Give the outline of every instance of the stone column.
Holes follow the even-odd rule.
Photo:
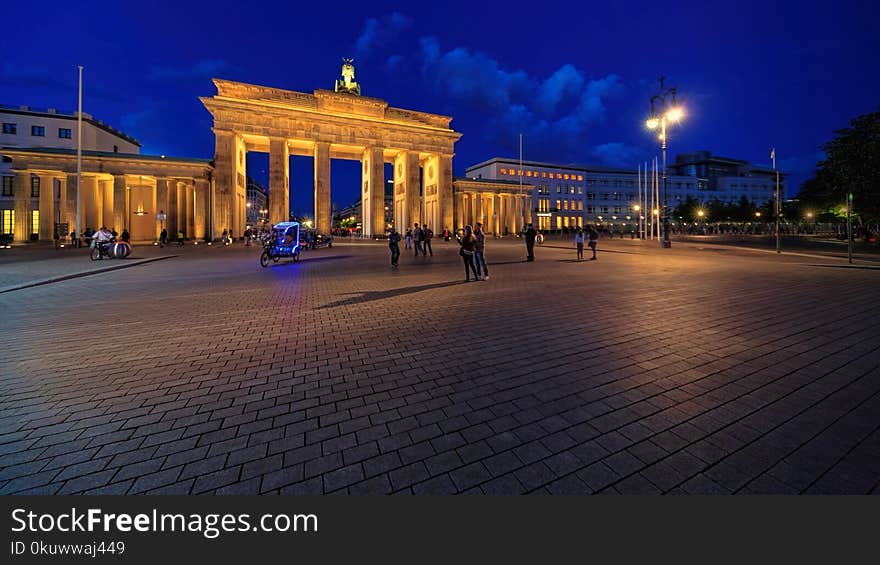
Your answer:
[[[214,180],[215,186],[213,234],[212,238],[219,238],[223,230],[231,227],[231,215],[233,198],[235,194],[236,172],[236,145],[234,131],[215,131]]]
[[[473,227],[475,227],[476,223],[483,222],[484,215],[483,204],[483,195],[480,191],[475,194],[476,207],[475,205],[475,216],[473,222]]]
[[[82,192],[81,198],[82,212],[82,231],[88,229],[97,230],[101,227],[100,223],[102,212],[103,202],[98,199],[99,194],[98,189],[98,179],[93,176],[88,176],[82,175],[81,180],[82,184],[81,188]]]
[[[507,195],[507,211],[506,209],[507,217],[507,221],[508,231],[511,233],[516,233],[516,210],[515,201],[517,197],[513,195]]]
[[[77,200],[77,194],[78,190],[77,183],[77,179],[76,175],[68,175],[66,179],[67,195],[67,221],[69,224],[69,232],[76,230]],[[82,229],[83,225],[79,227]]]
[[[289,183],[289,149],[286,138],[271,138],[269,153],[269,219],[272,224],[289,220],[289,200],[290,196]]]
[[[130,191],[127,186],[125,175],[114,175],[113,179],[112,200],[110,208],[110,214],[112,214],[112,227],[108,226],[120,233],[125,229],[131,233],[131,226],[129,225],[130,215]]]
[[[384,216],[384,157],[382,148],[371,147],[364,150],[362,161],[362,209],[364,233],[369,236],[384,234],[385,227]]]
[[[454,232],[457,228],[463,225],[462,221],[464,208],[463,193],[459,192],[454,194],[455,208],[455,225],[449,229]]]
[[[58,223],[67,223],[70,225],[68,218],[68,210],[69,212],[67,194],[67,176],[57,177],[59,185],[58,218]],[[68,232],[63,234],[59,234],[64,240],[69,234],[69,229]]]
[[[452,198],[453,188],[452,163],[452,154],[448,155],[440,155],[438,159],[438,219],[439,225],[432,228],[436,231],[441,231],[445,228],[451,226],[453,222],[453,202]]]
[[[314,197],[315,205],[314,214],[315,228],[321,233],[329,233],[331,225],[330,167],[330,144],[326,142],[316,142],[314,150]]]
[[[178,181],[176,184],[176,201],[175,210],[176,214],[175,237],[177,236],[177,231],[183,231],[186,237],[186,205],[185,186],[183,182]]]
[[[101,211],[99,215],[100,221],[100,226],[106,226],[111,232],[114,228],[114,194],[113,181],[105,179],[98,179],[98,196],[101,200]]]
[[[209,189],[209,180],[200,178],[195,180],[194,220],[194,237],[198,239],[204,239],[207,232],[207,197]]]
[[[168,207],[168,182],[166,178],[160,177],[156,177],[156,188],[154,192],[155,204],[153,208],[154,212],[154,219],[156,214],[166,214],[167,219]],[[163,221],[156,220],[156,239],[160,237],[162,228],[167,226],[167,220],[163,222]]]
[[[186,214],[185,233],[187,238],[191,239],[195,237],[195,219],[194,215],[195,209],[195,187],[193,182],[191,179],[183,184],[183,189],[185,198]]]
[[[494,233],[498,235],[503,235],[503,220],[502,197],[500,194],[496,194],[494,198],[493,209],[494,207],[493,213]]]
[[[495,207],[495,192],[489,194],[489,197],[486,202],[486,233],[495,233],[495,224],[498,223],[495,217],[496,212]]]
[[[40,184],[39,201],[39,221],[38,232],[40,241],[52,241],[54,233],[53,229],[54,225],[55,212],[54,207],[54,177],[47,175],[39,175]]]
[[[31,173],[24,171],[15,171],[13,190],[14,192],[14,237],[15,241],[29,241],[30,237],[31,207]]]
[[[525,223],[533,223],[532,215],[533,201],[531,196],[525,196],[523,205],[525,206]]]

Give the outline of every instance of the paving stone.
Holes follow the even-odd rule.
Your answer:
[[[876,367],[875,313],[880,307],[873,271],[815,268],[815,259],[724,249],[724,262],[700,244],[679,243],[659,255],[648,241],[602,240],[600,263],[577,264],[551,235],[534,266],[521,264],[521,241],[492,240],[493,277],[488,286],[450,284],[461,276],[456,247],[437,245],[430,264],[404,257],[396,274],[376,266],[387,262],[387,247],[367,242],[341,243],[320,256],[344,253],[347,261],[306,261],[256,273],[256,248],[183,248],[179,260],[114,271],[103,276],[127,298],[119,306],[120,329],[101,357],[84,360],[91,336],[71,334],[47,355],[39,342],[58,318],[75,327],[96,327],[106,321],[106,312],[80,306],[93,298],[89,286],[66,282],[20,290],[4,306],[4,322],[22,330],[2,361],[18,369],[0,382],[0,494],[57,494],[64,488],[91,493],[365,493],[608,494],[664,491],[670,493],[863,493],[877,490],[880,479],[880,434],[876,433],[877,381],[863,376]],[[635,273],[644,284],[640,307],[657,314],[634,325],[619,312],[619,291],[631,285]],[[155,284],[160,269],[162,279],[211,286],[211,293],[181,292],[181,286]],[[706,323],[690,332],[696,295]],[[733,300],[727,280],[751,291]],[[266,335],[253,334],[253,313],[258,311]],[[591,290],[589,300],[571,299],[586,284]],[[595,330],[579,342],[586,319]],[[523,318],[541,333],[520,331]],[[290,285],[292,268],[303,284]]]

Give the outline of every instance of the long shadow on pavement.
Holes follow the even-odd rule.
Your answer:
[[[342,293],[357,295],[314,308],[317,310],[357,304],[395,297],[403,295],[464,284],[464,281],[455,281],[453,282],[446,282],[392,289],[380,291],[369,291],[361,293]]]

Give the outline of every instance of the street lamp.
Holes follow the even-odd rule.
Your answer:
[[[662,75],[659,80],[661,89],[650,100],[650,116],[646,123],[646,127],[651,130],[660,129],[659,137],[661,144],[663,166],[662,170],[663,180],[663,198],[661,219],[662,233],[661,244],[663,248],[671,248],[671,243],[669,235],[668,184],[666,159],[667,139],[667,126],[668,122],[678,123],[684,116],[684,110],[676,104],[677,89],[673,87],[667,89],[664,84],[666,78]]]

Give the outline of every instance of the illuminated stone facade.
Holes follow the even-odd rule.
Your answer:
[[[248,151],[269,152],[269,219],[273,223],[288,219],[290,188],[289,155],[306,155],[314,158],[315,225],[318,231],[329,232],[331,225],[330,162],[333,158],[360,160],[362,164],[362,195],[365,235],[385,234],[384,205],[384,163],[394,164],[394,224],[400,226],[426,222],[441,229],[454,226],[452,163],[454,144],[461,135],[450,128],[450,117],[390,107],[386,101],[350,93],[316,90],[311,94],[223,80],[214,79],[218,94],[200,99],[213,117],[216,145],[214,162],[215,170],[214,237],[225,228],[241,234],[245,224],[246,155]]]
[[[83,151],[81,183],[81,231],[105,226],[120,233],[124,230],[129,231],[132,241],[155,241],[164,226],[174,238],[179,230],[188,238],[203,239],[209,231],[211,200],[211,166],[208,160],[93,151]],[[75,228],[77,201],[76,151],[66,149],[36,148],[20,149],[6,148],[1,153],[11,159],[14,176],[14,241],[29,241],[33,232],[42,241],[53,241],[56,224],[67,224],[66,233],[58,235],[65,238]],[[38,207],[33,208],[32,195],[38,197]],[[156,216],[165,213],[165,219]]]

